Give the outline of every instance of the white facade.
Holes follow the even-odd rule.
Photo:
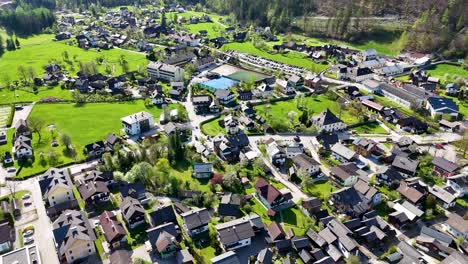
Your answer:
[[[332,132],[341,130],[345,129],[346,125],[342,122],[337,122],[339,123],[335,123],[322,126],[316,126],[319,132],[325,131],[328,132]]]
[[[23,147],[17,148],[13,147],[12,150],[13,155],[18,159],[27,158],[28,158],[33,156],[33,149],[30,147]]]
[[[153,117],[150,113],[143,111],[122,118],[121,120],[122,122],[123,128],[128,135],[137,135],[147,131],[153,128],[154,128],[154,119]]]
[[[224,250],[226,251],[230,250],[234,250],[242,247],[249,246],[251,243],[251,238],[246,238],[248,239],[241,240],[235,243],[235,246],[231,247],[229,245],[225,246],[222,245],[222,243],[220,243]]]
[[[147,67],[148,75],[153,79],[158,79],[166,81],[177,81],[175,82],[183,81],[184,75],[184,69],[180,67],[172,65],[162,63],[158,62],[150,62]]]
[[[447,179],[447,185],[453,188],[453,190],[455,190],[457,198],[458,197],[462,197],[468,194],[468,185],[466,186],[461,186],[453,179],[450,178],[467,177],[468,177],[468,176],[464,175],[458,175]]]

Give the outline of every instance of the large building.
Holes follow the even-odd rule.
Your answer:
[[[150,131],[154,126],[154,119],[153,117],[150,113],[143,111],[121,118],[122,124],[125,131],[128,135],[137,135],[146,132]]]
[[[159,62],[150,62],[147,66],[148,75],[153,79],[157,79],[165,81],[183,81],[184,75],[184,69],[180,67],[173,65],[163,63]]]

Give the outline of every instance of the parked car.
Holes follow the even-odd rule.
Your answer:
[[[30,194],[24,194],[22,197],[23,200],[26,200],[32,197],[31,196]]]
[[[23,233],[23,237],[29,237],[33,235],[34,234],[34,230],[25,230]]]
[[[34,239],[32,237],[28,237],[24,239],[24,244],[26,244],[26,245],[34,243]]]

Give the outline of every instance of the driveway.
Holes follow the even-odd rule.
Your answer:
[[[244,247],[235,250],[241,263],[249,263],[249,257],[252,256],[257,256],[259,252],[267,246],[265,239],[266,231],[257,234],[252,238],[251,245]]]
[[[26,120],[31,112],[33,107],[33,104],[27,104],[29,105],[24,105],[21,107],[16,109],[15,112],[12,123],[12,127],[13,126],[17,123],[17,121],[21,119]]]

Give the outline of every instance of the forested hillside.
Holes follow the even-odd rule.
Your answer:
[[[464,0],[322,0],[259,0],[254,1],[246,0],[188,0],[183,2],[203,5],[218,13],[234,15],[241,22],[252,22],[258,25],[272,27],[275,31],[286,32],[293,30],[300,30],[310,35],[355,41],[365,38],[379,30],[389,30],[376,21],[383,18],[392,17],[397,25],[402,26],[397,29],[402,35],[402,42],[405,48],[418,50],[423,52],[436,51],[441,47],[447,56],[466,56],[468,47],[468,33],[458,34],[468,23],[468,2]],[[315,20],[314,17],[321,17]]]

